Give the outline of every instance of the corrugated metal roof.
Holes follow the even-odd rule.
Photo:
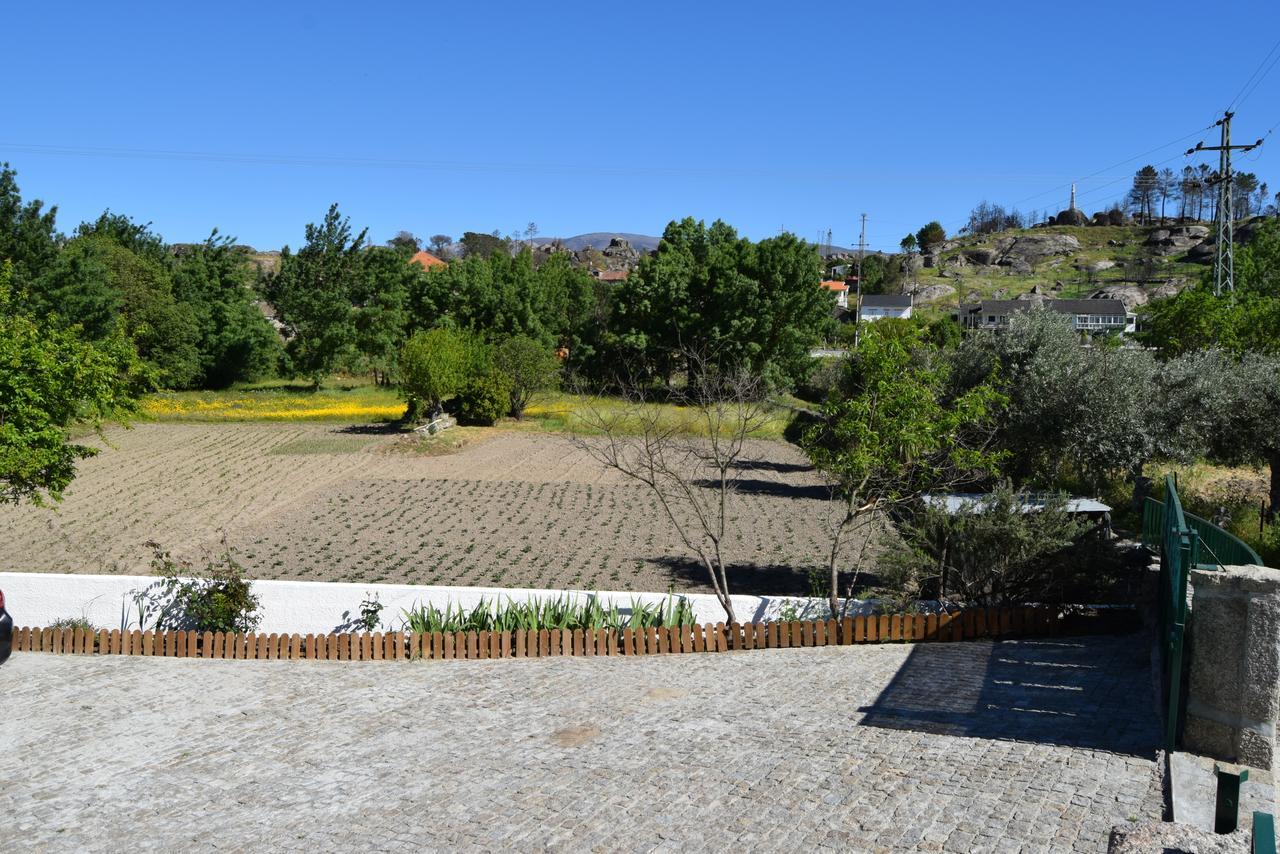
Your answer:
[[[949,515],[980,510],[984,502],[990,498],[990,494],[976,493],[949,493],[951,494],[926,495],[921,498],[926,504],[944,509]],[[1066,508],[1069,513],[1096,513],[1109,512],[1112,508],[1094,499],[1088,498],[1068,498]],[[1022,511],[1026,513],[1036,512],[1044,507],[1046,500],[1045,496],[1033,493],[1021,496],[1023,500]]]

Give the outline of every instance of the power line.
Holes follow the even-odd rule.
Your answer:
[[[1280,60],[1280,40],[1277,40],[1244,83],[1239,91],[1226,108],[1224,112],[1230,112],[1241,104],[1251,95]],[[1274,53],[1277,56],[1268,64]]]

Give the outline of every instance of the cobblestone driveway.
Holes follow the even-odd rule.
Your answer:
[[[16,655],[0,671],[0,840],[23,850],[703,850],[771,850],[820,847],[857,851],[1102,851],[1111,825],[1133,817],[1159,817],[1160,797],[1153,756],[1156,739],[1144,645],[1137,637],[1080,640],[832,648],[661,658],[415,663],[242,662]]]

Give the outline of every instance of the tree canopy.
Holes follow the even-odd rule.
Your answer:
[[[699,352],[734,370],[745,370],[784,385],[801,380],[809,368],[808,349],[823,337],[833,321],[830,296],[819,287],[822,269],[816,247],[788,233],[754,243],[738,236],[735,230],[719,220],[710,226],[688,218],[668,225],[655,254],[645,257],[620,289],[613,304],[615,341],[634,364],[635,372],[665,380],[684,367],[682,353]]]
[[[97,426],[102,420],[132,413],[137,394],[149,385],[149,376],[129,342],[120,331],[95,344],[84,340],[77,328],[46,324],[24,311],[12,300],[13,264],[7,260],[0,263],[0,364],[6,367],[0,371],[0,503],[58,501],[74,477],[76,462],[97,453],[96,449],[72,441],[67,429],[75,422]]]

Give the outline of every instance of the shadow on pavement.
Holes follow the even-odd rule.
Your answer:
[[[862,725],[973,738],[1024,741],[1107,751],[1151,758],[1158,742],[1158,725],[1152,704],[1147,645],[1142,635],[916,644],[896,675],[872,705],[863,708]]]

